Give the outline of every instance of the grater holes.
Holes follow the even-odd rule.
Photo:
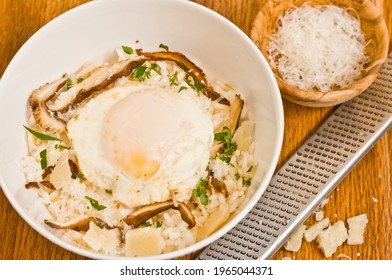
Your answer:
[[[347,154],[343,154],[340,152],[336,151],[334,146],[334,149],[331,149],[332,145],[325,145],[328,143],[324,141],[325,144],[321,145],[317,144],[308,143],[307,146],[320,150],[322,152],[314,152],[316,151],[309,148],[305,148],[305,151],[309,153],[316,153],[316,154],[338,162],[345,162],[344,158],[348,158]],[[304,157],[309,158],[311,157],[305,154],[299,153],[298,154],[303,156]],[[355,137],[354,139],[359,139]],[[321,141],[317,141],[315,142],[319,142]],[[338,166],[333,166],[336,167]]]

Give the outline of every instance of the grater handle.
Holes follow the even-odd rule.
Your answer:
[[[219,239],[204,249],[197,258],[202,260],[213,259],[269,259],[284,243],[293,231],[321,204],[324,199],[352,169],[356,164],[375,144],[380,137],[392,127],[392,54],[389,54],[383,68],[374,83],[364,92],[353,99],[339,106],[332,114],[317,130],[276,173],[259,201],[243,220],[231,230]]]

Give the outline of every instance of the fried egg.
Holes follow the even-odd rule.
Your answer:
[[[81,171],[88,181],[97,186],[111,190],[116,199],[128,206],[133,207],[171,199],[174,194],[179,201],[188,200],[199,180],[205,175],[214,136],[211,114],[197,95],[179,93],[166,88],[127,82],[107,90],[89,101],[77,111],[76,115],[67,122],[67,135],[73,146]]]

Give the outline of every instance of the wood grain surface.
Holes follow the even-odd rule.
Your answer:
[[[392,131],[388,131],[341,183],[329,197],[329,201],[323,208],[325,215],[330,218],[332,222],[345,219],[363,213],[367,214],[369,222],[366,228],[364,244],[355,246],[343,245],[338,250],[330,259],[345,259],[341,253],[353,259],[378,260],[383,259],[392,259],[392,179],[391,175],[392,165]],[[12,58],[25,41],[35,32],[53,18],[74,7],[87,2],[87,0],[0,0],[0,77]],[[85,258],[65,250],[47,240],[30,227],[17,213],[12,207],[0,189],[0,259],[85,259]],[[331,112],[335,108],[309,108],[284,101],[285,125],[285,133],[282,151],[279,162],[279,166],[292,155],[295,150],[303,143]],[[197,2],[220,13],[242,29],[246,34],[250,34],[251,25],[264,0],[197,0]],[[314,243],[304,243],[302,247],[297,253],[287,252],[282,247],[272,259],[280,259],[287,257],[294,259],[326,259]],[[373,0],[376,5],[384,15],[390,34],[392,29],[392,1]],[[314,219],[312,214],[305,224],[313,223]],[[184,258],[193,258],[193,256],[185,256]]]

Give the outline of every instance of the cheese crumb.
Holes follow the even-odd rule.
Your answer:
[[[109,230],[102,228],[98,227],[94,222],[90,222],[89,229],[84,236],[83,239],[90,247],[96,251],[101,251],[107,254],[115,254],[118,247],[120,243],[120,232],[117,228]]]
[[[164,241],[161,235],[161,230],[158,228],[147,227],[145,228],[138,228],[131,230],[126,233],[125,240],[125,255],[131,257],[157,255],[163,252],[164,246]]]
[[[315,220],[317,221],[321,221],[324,217],[324,211],[317,211],[313,214],[315,214]]]
[[[321,208],[325,206],[329,201],[329,198],[325,198],[321,203],[319,206],[319,208]]]
[[[320,221],[316,223],[311,226],[305,231],[304,236],[306,241],[309,242],[313,241],[318,236],[321,231],[329,226],[330,222],[329,218],[325,218]]]
[[[336,252],[337,248],[343,244],[343,242],[347,240],[348,235],[347,230],[343,222],[344,221],[339,221],[337,222],[321,232],[318,236],[317,238],[317,242],[319,247],[323,252],[325,256],[325,257],[329,257],[334,253]]]
[[[349,227],[348,235],[347,244],[352,245],[356,245],[363,244],[364,239],[364,233],[366,225],[368,222],[367,216],[365,213],[360,215],[352,217],[348,219],[347,220]]]
[[[300,225],[288,239],[284,246],[284,248],[288,251],[290,251],[297,252],[300,248],[302,244],[303,235],[305,231],[306,227],[305,225]]]
[[[337,257],[338,258],[345,258],[351,260],[352,258],[345,254],[341,253],[342,254],[338,254]]]

